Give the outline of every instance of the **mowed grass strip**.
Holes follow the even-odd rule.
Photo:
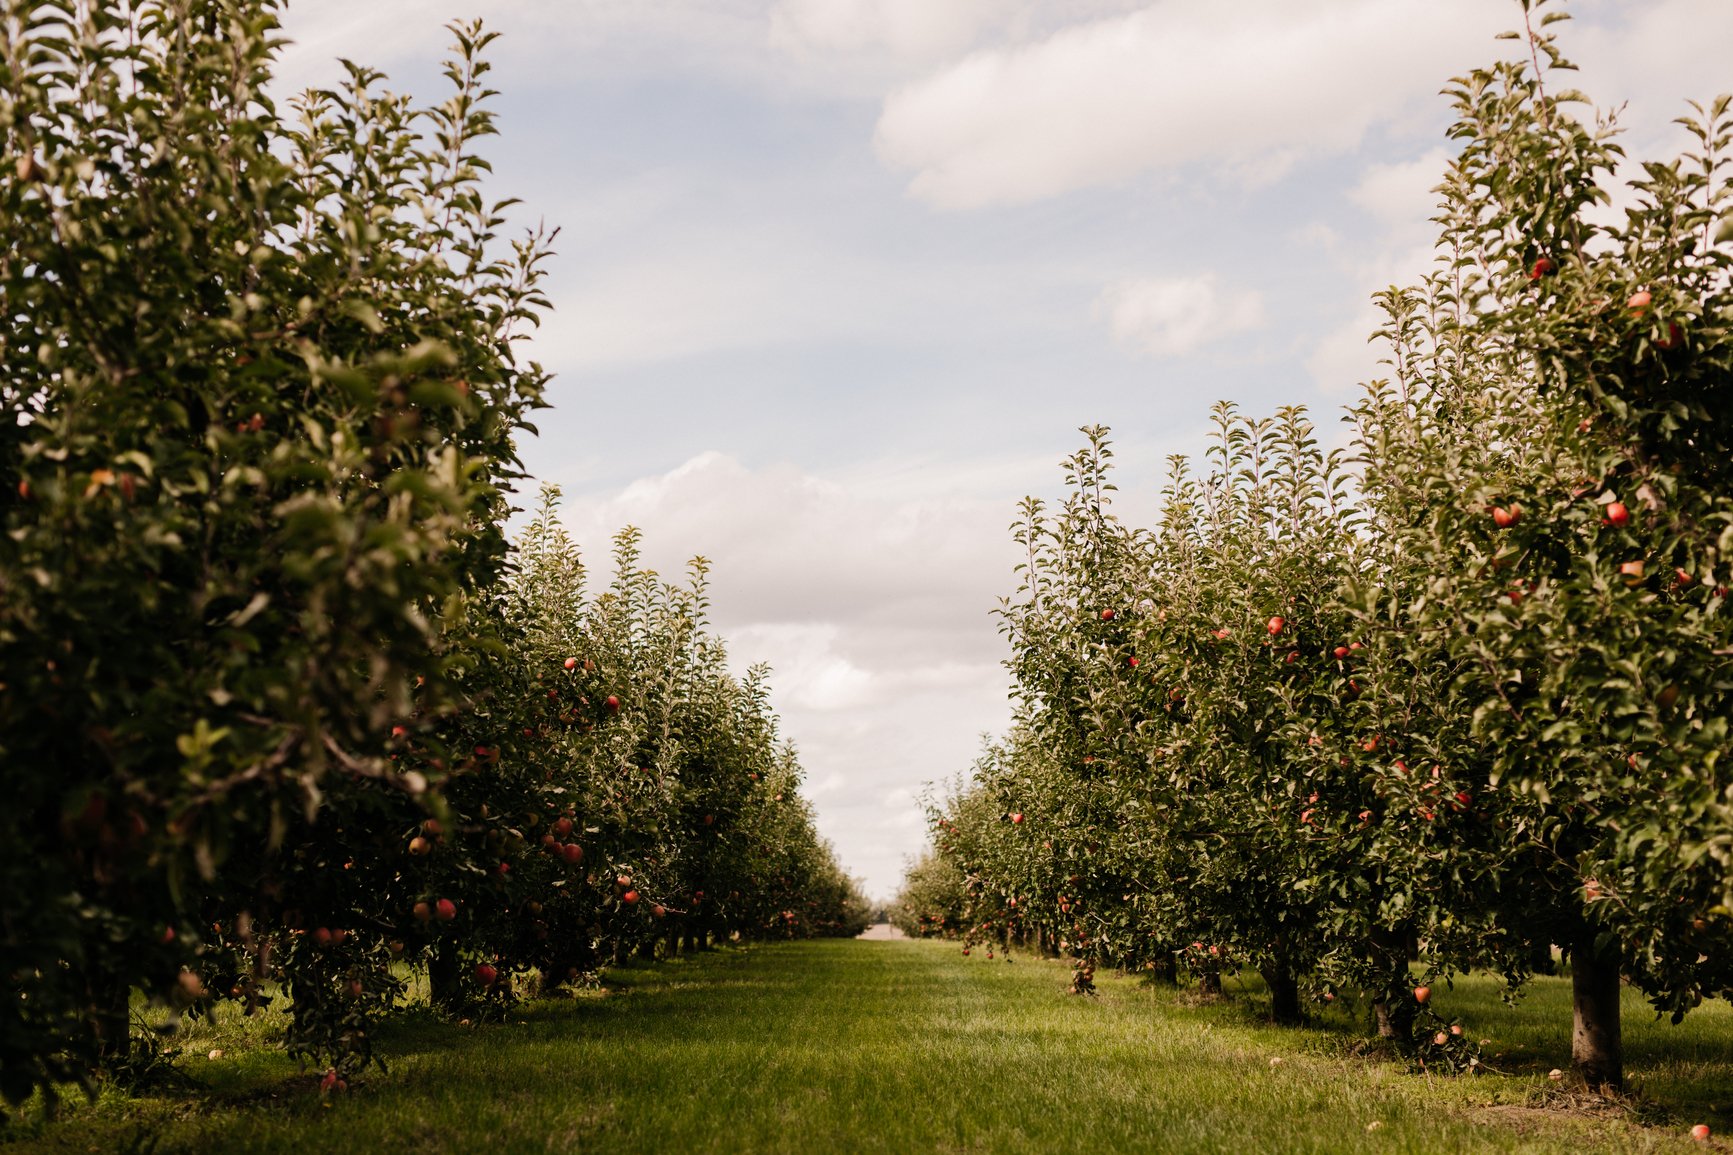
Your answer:
[[[224,1057],[183,1061],[206,1091],[72,1103],[64,1120],[18,1132],[0,1150],[210,1152],[406,1151],[425,1152],[1023,1152],[1613,1152],[1702,1150],[1683,1131],[1713,1104],[1733,1073],[1733,1017],[1716,1007],[1676,1029],[1628,1008],[1633,1074],[1659,1105],[1638,1116],[1538,1108],[1551,1088],[1544,1073],[1568,1053],[1568,1003],[1559,980],[1542,980],[1519,1008],[1503,1007],[1491,982],[1477,980],[1435,995],[1444,1011],[1462,1013],[1508,1075],[1433,1081],[1348,1053],[1355,1029],[1341,1013],[1303,1032],[1261,1025],[1252,989],[1220,1005],[1191,1005],[1175,992],[1104,974],[1098,999],[1066,996],[1067,968],[1021,955],[1009,965],[930,941],[817,941],[728,950],[610,975],[610,991],[525,1005],[507,1025],[464,1027],[421,1015],[393,1025],[383,1043],[391,1067],[327,1103],[280,1053],[245,1039],[227,1018],[189,1031],[188,1050],[222,1045]]]

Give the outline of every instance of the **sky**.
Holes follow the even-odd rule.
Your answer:
[[[488,51],[502,136],[486,142],[491,195],[523,198],[513,222],[561,229],[547,285],[554,308],[527,352],[556,374],[539,435],[521,448],[535,478],[562,487],[566,523],[599,568],[615,529],[641,526],[649,565],[676,577],[693,554],[712,561],[713,618],[739,668],[768,661],[784,735],[798,747],[821,830],[874,896],[889,897],[925,837],[922,791],[956,778],[1011,718],[996,607],[1016,589],[1009,526],[1023,495],[1063,496],[1060,461],[1081,444],[1081,424],[1113,427],[1123,516],[1148,518],[1169,453],[1200,453],[1210,405],[1225,398],[1254,414],[1303,403],[1330,437],[1337,410],[1378,372],[1369,294],[1426,271],[1434,187],[1447,160],[1445,82],[1515,49],[1494,35],[1521,22],[1517,0],[382,0],[288,0],[279,89],[335,83],[340,56],[385,71],[393,89],[441,100],[448,20],[479,18],[502,36]],[[1671,119],[1733,86],[1733,4],[1725,0],[1575,0],[1561,37],[1582,89],[1621,118],[1632,157],[1671,157],[1684,143]]]

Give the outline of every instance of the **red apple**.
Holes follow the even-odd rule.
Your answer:
[[[1676,322],[1668,322],[1666,335],[1656,337],[1653,341],[1653,345],[1658,349],[1665,351],[1670,351],[1678,347],[1683,342],[1683,333],[1681,327]]]
[[[1101,611],[1101,617],[1103,621],[1113,621],[1117,613],[1112,609],[1105,609]]]
[[[457,908],[454,902],[445,898],[440,898],[435,905],[435,910],[438,918],[443,921],[450,921],[455,919],[457,915]]]
[[[1428,1002],[1430,997],[1431,991],[1429,986],[1422,985],[1415,987],[1413,993],[1417,1003],[1424,1004]]]
[[[570,834],[573,828],[573,821],[568,817],[562,816],[554,821],[552,828],[554,834],[561,838],[563,838]]]
[[[1623,502],[1612,502],[1605,507],[1604,514],[1605,523],[1617,527],[1622,527],[1628,524],[1629,518],[1629,510]]]
[[[428,838],[419,835],[409,840],[408,851],[411,855],[420,856],[428,854],[432,848],[432,844]]]
[[[640,897],[638,892],[634,889],[627,889],[622,896],[622,901],[629,905],[636,904]]]
[[[1634,314],[1641,314],[1652,304],[1652,294],[1645,290],[1634,294],[1627,300],[1627,309]]]
[[[1130,667],[1136,667],[1140,664],[1138,658],[1134,657],[1128,658],[1128,663]]]
[[[474,975],[478,982],[485,986],[492,986],[497,980],[497,971],[495,967],[486,963],[479,963],[474,968]]]
[[[1286,664],[1292,664],[1298,661],[1300,657],[1299,651],[1295,650],[1289,652],[1286,656],[1284,660]]]
[[[618,712],[620,708],[620,703],[618,697],[610,694],[605,700],[604,706],[611,712]]]
[[[1024,815],[1020,812],[1015,812],[1010,815],[1010,819],[1013,824],[1022,824],[1024,820]]]
[[[1537,259],[1531,267],[1530,280],[1537,280],[1550,275],[1556,271],[1557,265],[1551,258],[1543,256]]]
[[[424,901],[418,901],[413,905],[412,912],[414,916],[418,921],[425,922],[429,921],[432,916],[432,911],[430,905]]]
[[[567,843],[561,849],[561,853],[565,862],[571,865],[576,865],[582,862],[584,853],[582,847],[575,843]]]
[[[1691,1138],[1699,1142],[1707,1142],[1711,1136],[1711,1128],[1706,1124],[1699,1123],[1693,1126],[1690,1131]]]
[[[1277,636],[1281,633],[1285,625],[1285,619],[1280,616],[1274,616],[1269,619],[1266,627],[1268,632],[1272,637]]]
[[[348,936],[348,932],[344,929],[340,928],[333,928],[330,932],[331,942],[336,945],[340,945],[345,941]]]
[[[1496,526],[1501,529],[1508,529],[1520,521],[1522,514],[1520,507],[1514,503],[1507,507],[1493,507],[1492,514]]]
[[[578,664],[578,660],[574,657],[568,657],[563,663],[565,670],[574,670]]]
[[[1345,660],[1350,656],[1351,650],[1346,646],[1336,646],[1332,652],[1334,657],[1339,660]]]
[[[318,927],[313,931],[311,936],[316,944],[321,947],[325,947],[331,945],[333,938],[331,930],[325,927]]]
[[[658,919],[665,918],[667,912],[665,907],[660,904],[655,904],[651,909],[653,916]]]

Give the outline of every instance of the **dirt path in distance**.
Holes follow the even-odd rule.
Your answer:
[[[890,940],[903,939],[907,937],[904,933],[889,923],[878,923],[871,926],[857,937],[866,940]]]

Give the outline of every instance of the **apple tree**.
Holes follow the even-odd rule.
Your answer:
[[[101,1054],[125,1050],[128,993],[136,986],[182,998],[201,984],[183,975],[209,936],[237,933],[313,873],[342,869],[336,855],[299,855],[289,835],[314,825],[350,831],[421,796],[436,780],[390,760],[391,727],[451,710],[459,695],[449,671],[467,639],[444,627],[498,582],[505,559],[505,498],[518,472],[512,440],[541,401],[543,372],[519,361],[511,342],[542,305],[536,286],[547,238],[499,246],[500,207],[481,197],[475,143],[492,131],[478,28],[458,27],[451,100],[419,110],[355,66],[342,86],[281,106],[265,92],[276,47],[277,6],[269,0],[79,5],[19,0],[7,5],[0,63],[0,283],[7,306],[0,322],[0,521],[0,755],[11,770],[0,870],[6,885],[0,958],[9,988],[0,1036],[7,1099],[89,1072]]]
[[[1425,578],[1389,592],[1381,606],[1407,619],[1399,656],[1449,670],[1438,706],[1449,759],[1502,799],[1493,816],[1507,842],[1499,886],[1517,917],[1570,953],[1576,1006],[1574,1061],[1592,1086],[1621,1083],[1617,990],[1623,974],[1674,1017],[1729,987],[1726,729],[1730,642],[1725,604],[1733,509],[1728,477],[1732,233],[1724,226],[1733,191],[1725,155],[1733,130],[1726,97],[1683,119],[1697,146],[1677,160],[1644,162],[1625,183],[1623,219],[1607,210],[1623,161],[1609,116],[1585,116],[1586,99],[1559,83],[1569,68],[1547,26],[1563,15],[1551,12],[1519,33],[1532,57],[1475,72],[1451,85],[1461,151],[1442,184],[1445,264],[1423,289],[1391,302],[1392,328],[1424,355],[1397,388],[1375,391],[1357,415],[1366,431],[1367,489],[1397,547]]]

